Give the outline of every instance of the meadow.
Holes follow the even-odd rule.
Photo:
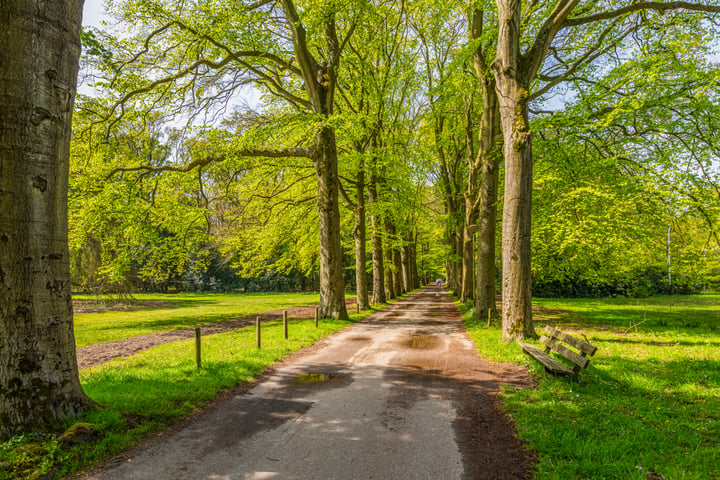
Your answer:
[[[94,343],[105,343],[135,336],[176,329],[192,327],[260,313],[268,311],[315,304],[319,301],[319,293],[264,293],[230,294],[179,293],[177,294],[136,294],[119,304],[115,300],[89,295],[73,295],[73,300],[79,303],[74,316],[76,344],[79,347]],[[98,310],[86,312],[82,310]]]
[[[486,327],[486,323],[472,320],[472,310],[462,304],[467,327],[481,354],[494,360],[515,362],[528,368],[537,384],[535,389],[506,390],[502,396],[505,407],[516,424],[520,436],[539,457],[536,479],[646,479],[649,472],[659,472],[666,479],[720,479],[720,295],[662,296],[643,299],[534,299],[536,331],[548,323],[587,339],[599,348],[587,369],[582,371],[577,379],[551,376],[538,363],[522,353],[518,344],[501,344],[499,324]]]

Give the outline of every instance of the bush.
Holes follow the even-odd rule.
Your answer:
[[[669,284],[666,269],[662,267],[655,266],[635,269],[622,278],[608,279],[604,281],[590,282],[576,272],[561,280],[556,279],[548,280],[541,278],[533,278],[532,285],[533,296],[553,298],[595,298],[619,296],[637,298],[648,297],[657,294],[683,294],[700,293],[703,288],[703,283],[682,275],[674,275],[672,279],[672,290]]]

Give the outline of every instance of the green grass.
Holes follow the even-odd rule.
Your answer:
[[[537,388],[529,390],[507,390],[503,395],[505,407],[516,423],[520,435],[538,455],[537,479],[645,479],[649,470],[660,472],[668,479],[720,479],[720,295],[643,298],[641,299],[535,299],[533,303],[542,308],[536,315],[537,329],[548,323],[587,337],[598,349],[587,370],[582,371],[578,380],[547,375],[536,362],[524,355],[516,344],[501,344],[499,326],[488,327],[469,318],[472,312],[465,308],[466,325],[481,354],[498,361],[512,361],[527,367],[538,382]]]
[[[313,320],[290,320],[289,341],[283,338],[281,321],[263,323],[262,350],[255,347],[255,328],[250,327],[226,333],[204,337],[202,345],[203,358],[202,369],[196,370],[194,340],[167,344],[150,349],[132,357],[121,359],[82,371],[81,381],[86,392],[100,407],[74,421],[75,428],[89,426],[97,435],[87,444],[65,445],[53,434],[33,433],[17,436],[0,445],[0,480],[48,478],[56,478],[78,472],[102,459],[135,445],[138,441],[192,413],[213,399],[224,389],[248,382],[262,373],[267,367],[290,353],[310,344],[373,313],[372,309],[352,316],[351,321],[321,320],[317,329]]]
[[[184,294],[134,294],[133,298],[139,308],[126,310],[112,310],[89,313],[78,313],[74,315],[76,343],[78,347],[94,343],[104,343],[140,335],[191,327],[279,309],[283,309],[318,303],[320,296],[316,293],[268,293],[246,294]],[[95,301],[97,297],[88,295],[73,295],[74,300]]]

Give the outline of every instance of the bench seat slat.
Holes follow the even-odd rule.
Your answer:
[[[533,357],[537,360],[550,372],[568,375],[573,375],[575,372],[564,365],[540,349],[530,344],[520,343],[523,352]]]
[[[552,353],[555,353],[563,356],[575,364],[580,368],[586,368],[589,363],[589,359],[583,356],[550,338],[549,338],[544,335],[539,339],[545,346],[549,348]]]
[[[597,347],[593,345],[559,330],[554,328],[550,325],[546,325],[544,331],[548,336],[556,338],[579,350],[583,354],[591,356],[597,351]]]

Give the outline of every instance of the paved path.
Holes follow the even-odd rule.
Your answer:
[[[89,477],[97,479],[187,480],[336,479],[500,479],[529,478],[528,467],[532,462],[514,438],[505,417],[495,409],[494,393],[498,390],[498,379],[519,385],[527,380],[519,371],[481,360],[462,327],[458,311],[447,294],[438,287],[428,287],[322,342],[322,346],[286,365],[244,395],[237,396],[194,420],[191,424],[116,467]]]

